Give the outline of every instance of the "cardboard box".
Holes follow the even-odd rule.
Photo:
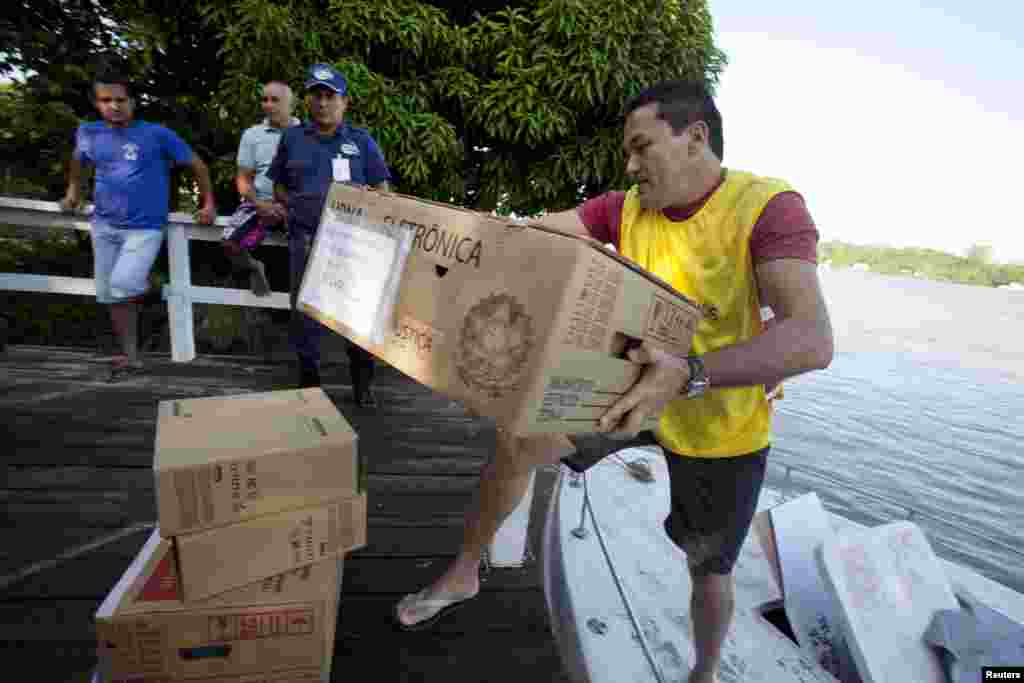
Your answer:
[[[635,383],[641,368],[623,358],[627,344],[649,341],[680,355],[688,353],[701,312],[697,305],[654,276],[594,241],[542,227],[523,225],[442,204],[335,183],[329,194],[299,296],[299,308],[416,380],[463,403],[473,412],[499,420],[505,427],[518,434],[591,432],[599,416]],[[381,342],[371,340],[366,313],[386,288],[366,285],[391,258],[378,255],[381,249],[400,250],[399,228],[412,238],[411,250],[401,267],[400,285],[387,330]]]
[[[155,531],[96,613],[99,663],[98,674],[109,683],[141,683],[151,681],[223,681],[261,683],[309,683],[330,680],[343,566],[341,559],[327,561],[222,594],[206,602],[187,604],[182,601],[172,544]]]
[[[314,505],[356,494],[362,490],[361,471],[356,434],[322,389],[316,388],[159,402],[154,464],[158,520],[161,531],[168,537],[234,523],[263,515]]]
[[[204,600],[234,588],[241,587],[292,570],[342,556],[348,552],[366,545],[367,498],[365,494],[333,501],[327,504],[282,512],[249,519],[230,525],[174,537],[183,598],[188,602]]]

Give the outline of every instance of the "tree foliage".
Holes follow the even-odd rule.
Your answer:
[[[139,78],[139,116],[174,127],[211,164],[222,208],[233,206],[234,155],[241,130],[258,119],[258,86],[270,78],[288,81],[299,93],[306,68],[313,62],[332,62],[348,76],[353,100],[349,118],[376,135],[395,174],[398,191],[476,208],[525,213],[569,207],[583,198],[624,184],[621,145],[621,117],[625,101],[648,84],[677,76],[703,79],[713,86],[725,64],[724,54],[715,47],[707,2],[667,3],[660,0],[542,0],[535,2],[419,2],[415,0],[200,0],[194,4],[163,0],[22,0],[0,28],[10,47],[0,54],[0,71],[16,68],[30,77],[17,91],[22,101],[0,110],[0,127],[15,134],[0,143],[3,159],[47,158],[45,166],[31,169],[34,185],[51,190],[60,183],[59,159],[66,159],[73,119],[92,116],[88,101],[89,81],[100,67],[113,64]],[[45,120],[43,140],[25,141],[21,133],[32,120]],[[39,118],[33,107],[47,108],[51,115]]]

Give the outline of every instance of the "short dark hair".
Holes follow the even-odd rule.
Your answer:
[[[721,116],[708,89],[703,83],[683,80],[673,80],[662,82],[645,89],[626,103],[625,114],[627,116],[637,109],[656,102],[658,106],[657,117],[670,125],[674,134],[679,134],[689,125],[697,121],[704,121],[709,129],[711,150],[720,160],[724,160],[724,143]]]
[[[134,98],[134,88],[131,80],[122,74],[115,72],[106,72],[96,76],[93,82],[92,92],[94,96],[96,87],[102,85],[119,85],[124,88],[129,97]]]

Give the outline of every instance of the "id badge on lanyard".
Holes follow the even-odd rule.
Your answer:
[[[340,154],[332,160],[333,174],[333,180],[336,182],[347,182],[351,181],[350,159],[342,157]]]

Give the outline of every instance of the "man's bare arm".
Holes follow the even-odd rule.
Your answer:
[[[198,183],[203,207],[215,208],[215,200],[213,192],[212,183],[208,167],[198,155],[193,155],[190,165]]]
[[[539,219],[532,221],[532,222],[564,232],[570,233],[586,237],[591,237],[590,233],[584,224],[580,219],[576,209],[571,209],[565,211],[550,213]]]
[[[254,201],[256,197],[254,182],[256,172],[255,169],[239,166],[236,175],[235,182],[238,193],[243,200]]]
[[[371,186],[373,190],[377,190],[383,192],[390,192],[391,190],[390,186],[388,181],[383,181]]]
[[[703,358],[713,388],[764,384],[771,385],[798,374],[825,368],[831,363],[834,351],[832,330],[826,305],[814,263],[796,259],[779,259],[760,264],[755,268],[762,305],[771,306],[777,323],[751,340],[704,354]]]
[[[199,223],[210,225],[216,220],[216,205],[209,170],[207,166],[198,155],[194,154],[189,165],[196,178],[201,197],[201,205],[198,214]]]
[[[81,174],[82,166],[81,161],[73,157],[70,160],[68,170],[68,184],[65,196],[60,202],[60,206],[63,211],[71,211],[77,208],[81,205]]]
[[[281,204],[287,208],[289,198],[288,191],[284,184],[274,182],[273,189],[274,201]]]

